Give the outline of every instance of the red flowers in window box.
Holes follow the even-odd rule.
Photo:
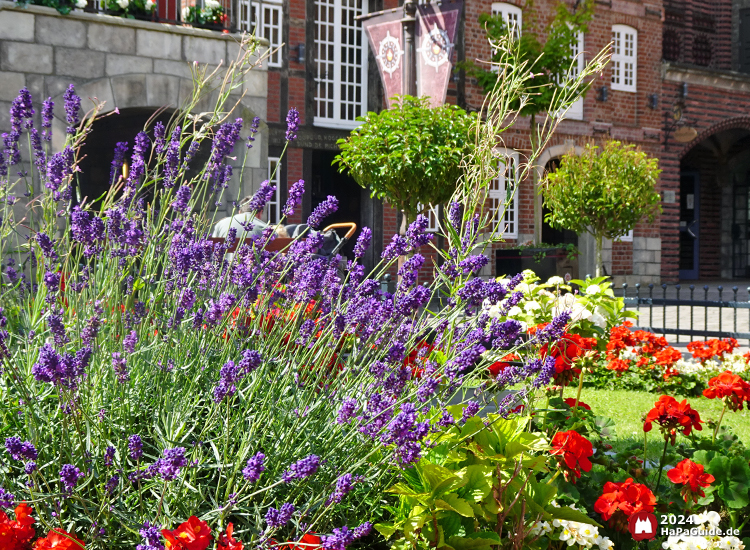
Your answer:
[[[723,400],[729,409],[733,411],[742,410],[744,401],[750,401],[750,385],[737,375],[729,371],[725,371],[718,376],[709,380],[708,388],[703,391],[703,395],[710,399],[719,399]]]
[[[73,535],[61,529],[52,529],[47,536],[47,537],[37,540],[34,546],[34,550],[80,550],[85,548],[85,544]]]
[[[652,428],[652,423],[655,422],[659,425],[665,439],[670,439],[674,446],[677,432],[681,430],[684,435],[689,435],[694,427],[697,430],[702,430],[701,420],[698,412],[691,407],[686,400],[679,402],[670,396],[662,395],[651,409],[646,416],[644,424],[644,432],[649,432]]]
[[[698,498],[706,495],[701,488],[710,486],[715,480],[714,476],[704,472],[704,466],[696,463],[688,459],[684,459],[676,465],[677,466],[666,473],[672,483],[685,485],[680,492],[686,502],[692,499],[696,503]]]
[[[198,519],[197,517],[191,516],[188,520],[172,531],[166,530],[162,530],[162,534],[166,540],[166,550],[205,550],[212,541],[212,537],[210,529],[207,523]]]
[[[226,532],[219,535],[218,544],[217,550],[243,550],[244,546],[242,542],[237,540],[233,536],[233,524],[229,523],[226,528]]]
[[[593,455],[593,448],[590,441],[573,430],[562,432],[558,432],[553,438],[551,444],[552,444],[551,455],[558,456],[559,465],[562,470],[566,480],[575,482],[575,478],[580,478],[581,470],[587,472],[591,470],[592,464],[589,458]]]
[[[32,526],[36,522],[31,516],[34,510],[25,503],[21,503],[15,509],[15,520],[11,521],[7,515],[2,511],[0,511],[0,548],[7,550],[25,550],[30,547],[30,541],[35,536],[35,531]]]
[[[601,515],[604,520],[610,522],[610,526],[623,532],[627,531],[627,520],[632,514],[642,511],[653,512],[656,504],[656,497],[646,485],[635,483],[632,478],[628,478],[624,483],[607,482],[604,487],[603,493],[594,504],[594,510]]]

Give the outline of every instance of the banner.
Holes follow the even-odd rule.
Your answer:
[[[389,108],[391,105],[391,98],[395,95],[403,94],[402,88],[404,57],[401,19],[403,18],[402,9],[393,12],[377,16],[363,21],[363,27],[367,34],[370,45],[377,62]]]
[[[454,50],[454,43],[462,8],[462,1],[458,1],[424,4],[418,5],[416,28],[416,54],[417,96],[430,96],[432,106],[436,107],[444,104],[448,85],[453,66],[451,61]]]

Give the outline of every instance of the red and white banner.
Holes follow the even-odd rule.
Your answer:
[[[363,21],[363,27],[367,34],[370,45],[378,64],[379,71],[384,88],[389,108],[391,105],[391,98],[395,95],[404,94],[402,87],[404,60],[402,22],[403,15],[401,9],[393,12],[377,16]]]
[[[454,42],[460,19],[462,6],[461,0],[445,2],[424,4],[418,5],[416,28],[416,42],[417,96],[429,96],[432,107],[436,107],[444,104],[448,85],[453,67],[452,59],[454,51]]]

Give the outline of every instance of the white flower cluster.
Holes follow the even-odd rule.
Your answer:
[[[699,374],[717,375],[727,370],[737,374],[741,374],[750,371],[750,366],[742,355],[738,353],[733,353],[725,355],[721,362],[714,359],[705,360],[704,364],[694,360],[681,360],[676,363],[674,367],[681,374]]]
[[[663,550],[744,550],[745,546],[737,536],[721,536],[711,534],[717,531],[720,521],[719,513],[711,511],[690,516],[694,528],[683,534],[672,535],[662,544]]]
[[[221,7],[221,3],[217,0],[205,0],[204,3],[204,7],[207,9],[217,9]]]
[[[558,540],[566,542],[567,546],[577,545],[581,548],[592,549],[595,545],[601,550],[612,550],[614,544],[608,537],[599,535],[598,527],[593,525],[579,522],[554,519],[551,525],[547,521],[537,522],[532,528],[530,532],[532,536],[546,536],[551,539],[556,536]],[[559,507],[558,503],[552,502],[554,506]],[[576,509],[574,504],[571,508]]]

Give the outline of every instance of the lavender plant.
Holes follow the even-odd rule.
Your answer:
[[[563,313],[529,342],[521,344],[521,323],[484,313],[482,303],[503,301],[507,310],[523,296],[513,288],[522,280],[484,281],[474,276],[486,260],[479,249],[501,238],[484,207],[482,194],[493,177],[493,152],[508,122],[518,113],[517,100],[528,101],[528,72],[510,43],[505,44],[501,79],[475,129],[476,153],[465,161],[465,175],[451,205],[444,231],[449,248],[432,284],[419,284],[417,274],[425,261],[418,249],[431,243],[422,217],[389,244],[377,268],[367,275],[359,260],[371,241],[371,231],[364,228],[344,272],[341,258],[319,258],[320,234],[308,233],[278,252],[266,250],[276,234],[268,229],[228,254],[236,235],[219,244],[207,239],[216,215],[211,205],[226,198],[231,169],[226,157],[247,154],[259,125],[256,119],[246,132],[235,112],[244,75],[254,67],[256,43],[249,38],[224,74],[194,67],[194,93],[166,127],[157,125],[121,140],[135,142],[127,174],[122,175],[123,147],[115,149],[111,186],[99,203],[77,195],[78,153],[103,105],[83,114],[72,85],[65,97],[68,133],[61,151],[50,150],[51,99],[42,108],[42,140],[35,127],[33,98],[23,89],[11,108],[11,128],[0,156],[0,236],[4,261],[0,289],[0,390],[0,508],[28,501],[43,529],[65,529],[94,549],[159,548],[158,528],[170,529],[194,515],[220,531],[232,522],[235,536],[250,545],[272,547],[313,532],[322,533],[323,548],[342,548],[368,532],[381,492],[392,482],[391,464],[409,469],[429,446],[434,426],[456,421],[444,409],[449,400],[469,398],[467,418],[509,387],[520,391],[495,400],[493,407],[503,416],[550,381],[552,363],[533,358],[538,345],[559,338],[568,317]],[[511,349],[529,358],[526,364],[487,382],[484,367]],[[381,290],[379,279],[398,258],[410,252],[394,294]],[[333,196],[310,215],[309,225],[317,228],[338,206]],[[296,182],[282,211],[289,217],[300,205],[305,183]],[[251,203],[260,213],[274,190],[266,181]],[[195,167],[194,155],[203,141],[211,142],[209,160]],[[287,140],[296,138],[299,115],[289,112]],[[212,111],[199,112],[207,97],[219,97]],[[577,97],[572,93],[560,97],[558,112]],[[582,75],[602,68],[599,57]],[[527,173],[539,151],[533,150],[524,169]]]

